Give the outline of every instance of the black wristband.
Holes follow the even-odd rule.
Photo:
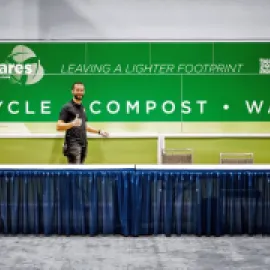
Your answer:
[[[99,130],[98,132],[99,136],[101,134],[101,130]]]

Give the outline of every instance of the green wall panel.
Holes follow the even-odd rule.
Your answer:
[[[146,139],[142,140],[138,139],[93,139],[89,139],[89,145],[88,156],[85,164],[146,164],[155,164],[157,161],[156,151],[157,147],[157,143],[156,139]],[[66,164],[66,159],[62,155],[62,147],[63,139],[0,139],[0,150],[1,148],[0,161],[1,164]]]
[[[166,139],[166,148],[189,148],[193,149],[194,157],[194,163],[199,164],[219,164],[220,153],[254,153],[254,162],[258,164],[270,164],[270,155],[269,151],[270,147],[270,138],[253,139],[251,138],[224,138],[210,139],[206,138],[204,139],[194,138],[188,139]]]
[[[236,152],[243,153],[250,152],[254,153],[255,163],[260,164],[270,164],[270,156],[269,152],[270,146],[270,139],[266,138],[258,139],[241,139],[235,138],[211,139],[207,138],[203,139],[199,138],[185,139],[166,139],[166,148],[192,148],[194,152],[194,164],[218,164],[220,152]],[[157,164],[157,144],[156,139],[89,139],[89,149],[86,164]],[[66,159],[61,154],[62,139],[0,139],[0,147],[1,151],[0,158],[0,164],[66,164]]]

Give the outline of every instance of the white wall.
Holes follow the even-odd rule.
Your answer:
[[[0,0],[0,39],[270,39],[270,0],[144,0]]]

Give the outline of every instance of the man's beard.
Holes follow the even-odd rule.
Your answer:
[[[77,100],[82,100],[83,98],[83,94],[82,96],[74,95],[74,98]]]

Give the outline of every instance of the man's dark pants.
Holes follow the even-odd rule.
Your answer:
[[[85,160],[87,153],[87,146],[84,146],[77,143],[73,143],[67,147],[67,159],[69,164],[83,164]]]

